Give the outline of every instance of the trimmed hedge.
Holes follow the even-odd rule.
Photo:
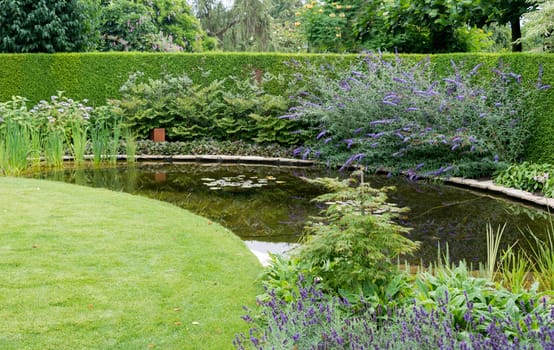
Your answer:
[[[93,106],[103,105],[107,99],[120,97],[119,88],[127,79],[130,73],[137,71],[144,72],[146,77],[156,78],[165,73],[180,74],[185,73],[196,82],[223,79],[231,75],[243,78],[253,75],[257,72],[270,72],[274,74],[290,74],[290,70],[284,62],[295,60],[309,60],[316,65],[331,61],[335,64],[346,65],[356,59],[357,55],[339,55],[333,54],[321,55],[260,53],[200,53],[196,54],[180,53],[128,53],[114,52],[110,53],[23,54],[0,54],[0,101],[7,101],[14,95],[25,96],[33,104],[42,99],[48,99],[58,91],[64,91],[64,95],[79,100],[88,99]],[[437,75],[451,69],[451,62],[464,62],[465,66],[470,68],[481,62],[488,68],[496,66],[500,60],[506,65],[529,81],[535,81],[540,63],[544,67],[543,83],[554,84],[554,55],[547,54],[447,54],[430,56]],[[537,122],[533,140],[527,147],[527,158],[532,161],[554,162],[554,88],[540,93],[540,98],[533,103],[529,111],[536,117]],[[403,59],[415,62],[428,56],[424,55],[402,55]],[[279,86],[270,87],[269,92],[278,93]],[[211,75],[206,79],[203,73],[209,71]]]

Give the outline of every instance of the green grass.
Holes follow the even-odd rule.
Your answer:
[[[54,182],[5,177],[0,177],[0,320],[0,349],[231,349],[234,333],[247,331],[248,325],[240,319],[243,305],[251,305],[260,291],[254,282],[262,269],[257,260],[237,237],[221,226],[169,204],[130,195]]]

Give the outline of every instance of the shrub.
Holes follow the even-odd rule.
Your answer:
[[[409,254],[417,248],[419,244],[403,236],[409,230],[392,222],[401,211],[393,205],[386,203],[386,189],[378,190],[371,188],[366,182],[352,187],[348,180],[341,181],[325,178],[308,181],[320,184],[332,192],[318,197],[314,201],[326,205],[321,218],[316,218],[307,226],[305,242],[293,254],[292,258],[308,266],[301,271],[309,278],[317,278],[326,289],[356,300],[360,295],[382,302],[393,300],[405,292],[405,277],[397,270],[396,259],[402,254]]]
[[[298,292],[292,302],[286,302],[271,291],[267,291],[270,299],[259,301],[260,310],[247,310],[248,314],[242,318],[252,326],[248,335],[238,334],[233,344],[239,349],[273,349],[277,348],[296,349],[412,349],[417,348],[432,349],[504,349],[541,348],[548,349],[554,347],[554,331],[551,325],[554,320],[552,306],[543,301],[532,311],[522,311],[514,317],[512,313],[499,316],[491,313],[488,318],[473,314],[473,303],[465,299],[460,300],[466,310],[464,317],[470,320],[478,320],[478,324],[484,328],[485,332],[480,332],[473,328],[460,328],[449,309],[443,304],[430,308],[416,303],[402,308],[394,308],[386,310],[365,303],[362,308],[359,304],[353,305],[342,299],[323,293],[320,287],[300,277],[297,287]]]
[[[491,171],[490,165],[502,161],[515,161],[522,157],[529,137],[532,124],[525,109],[530,94],[536,90],[528,91],[521,75],[512,72],[500,65],[484,76],[480,70],[480,64],[468,71],[452,60],[452,73],[435,80],[430,60],[423,60],[414,65],[403,61],[398,57],[392,62],[379,55],[368,54],[359,57],[359,61],[347,70],[337,69],[331,66],[301,66],[300,71],[307,72],[298,76],[299,83],[304,88],[296,97],[296,104],[284,118],[306,121],[311,126],[309,148],[316,150],[323,159],[346,166],[359,163],[374,169],[383,168],[433,176],[446,173],[470,176],[481,176]],[[542,89],[548,87],[541,83],[537,88]]]
[[[527,162],[523,162],[519,164],[514,164],[498,172],[494,177],[494,182],[500,185],[522,190],[533,193],[540,193],[548,197],[554,197],[554,166],[550,164],[535,164]]]
[[[222,140],[233,140],[254,141],[260,143],[277,143],[285,145],[298,144],[301,140],[294,130],[298,128],[297,123],[277,118],[289,107],[286,97],[266,93],[263,89],[264,80],[259,82],[251,79],[243,80],[232,78],[234,89],[226,90],[224,80],[215,80],[209,83],[196,83],[186,75],[166,75],[160,79],[141,80],[142,74],[136,73],[131,75],[121,89],[123,95],[122,99],[111,102],[118,107],[126,122],[139,136],[145,137],[152,128],[166,128],[168,139],[175,141],[186,141],[204,137]],[[266,74],[265,79],[270,81],[275,78]]]

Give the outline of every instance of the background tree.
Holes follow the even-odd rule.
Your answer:
[[[104,3],[102,7],[99,31],[102,39],[100,47],[101,50],[127,50],[150,51],[162,51],[172,49],[177,49],[189,52],[201,51],[207,49],[213,49],[215,42],[207,38],[206,34],[202,29],[199,21],[192,13],[190,6],[183,0],[142,0],[138,1],[128,0],[113,0],[108,3]]]
[[[554,0],[543,0],[538,5],[538,10],[524,16],[525,20],[525,24],[523,28],[524,35],[523,36],[523,40],[533,51],[554,52]]]
[[[356,11],[361,5],[354,1],[340,0],[330,3],[314,0],[304,5],[303,8],[296,12],[297,21],[296,23],[307,40],[308,46],[308,51],[317,52],[334,52],[355,51],[357,47],[356,40],[353,36],[352,23],[356,15]]]
[[[86,26],[86,17],[83,6],[76,0],[0,0],[0,52],[63,52],[82,51],[87,47]]]
[[[226,5],[220,0],[198,0],[195,2],[196,14],[202,25],[210,35],[216,37],[221,48],[226,51],[269,51],[271,48],[271,31],[272,19],[269,13],[271,7],[269,0],[235,0],[232,5]]]
[[[485,8],[489,7],[491,15],[489,15],[488,22],[496,22],[500,24],[510,24],[511,31],[512,51],[515,52],[521,52],[523,47],[521,41],[522,36],[521,25],[521,19],[523,15],[532,11],[536,10],[538,5],[537,1],[531,0],[494,0],[490,1],[484,1],[483,7]]]
[[[523,14],[533,10],[536,6],[535,1],[519,0],[430,0],[423,1],[404,0],[382,0],[371,2],[358,17],[353,27],[354,32],[362,42],[364,46],[369,48],[396,49],[402,52],[418,52],[427,53],[481,51],[495,43],[491,38],[492,34],[484,31],[485,26],[496,23],[500,25],[510,24],[512,33],[513,51],[522,50],[517,40],[521,37],[520,18]]]

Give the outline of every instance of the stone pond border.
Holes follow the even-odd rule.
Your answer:
[[[502,194],[512,198],[542,206],[548,209],[554,209],[554,198],[548,198],[540,196],[521,190],[501,186],[494,184],[492,180],[477,180],[454,177],[442,179],[444,182],[461,186]]]

